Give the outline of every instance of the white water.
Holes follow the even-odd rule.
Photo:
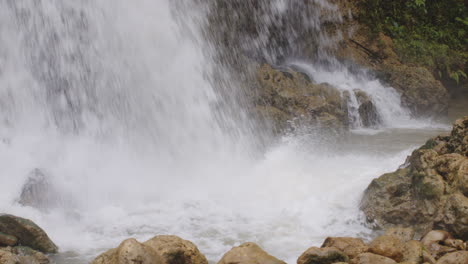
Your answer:
[[[77,0],[64,1],[60,0],[0,0],[0,69],[0,183],[0,211],[31,218],[44,228],[61,249],[58,263],[82,263],[90,260],[105,249],[117,246],[124,238],[133,237],[143,240],[158,234],[173,234],[194,241],[213,263],[231,247],[247,241],[257,242],[272,254],[293,263],[302,251],[312,245],[319,245],[326,235],[365,235],[371,232],[362,225],[357,205],[360,195],[371,179],[398,166],[413,147],[423,142],[427,135],[417,130],[403,131],[390,129],[427,127],[427,122],[415,123],[399,105],[397,95],[374,80],[358,78],[343,70],[329,72],[311,68],[314,77],[321,82],[329,82],[344,90],[359,87],[373,96],[385,121],[380,135],[363,139],[353,134],[332,146],[313,134],[287,137],[264,152],[256,148],[255,136],[242,134],[252,128],[228,116],[229,111],[215,107],[223,100],[216,94],[216,87],[205,80],[211,66],[202,52],[203,45],[196,30],[187,38],[174,21],[168,0],[149,1],[103,0],[99,1]],[[37,167],[46,169],[66,202],[63,207],[44,212],[15,203],[29,172]]]

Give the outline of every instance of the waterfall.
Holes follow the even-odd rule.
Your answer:
[[[381,148],[381,138],[376,138],[370,146],[352,143],[362,141],[361,135],[350,134],[341,140],[331,139],[338,147],[316,143],[328,135],[315,134],[286,136],[276,141],[270,140],[272,135],[249,114],[249,83],[251,64],[243,64],[246,60],[286,67],[295,65],[319,82],[328,82],[344,92],[359,88],[368,93],[377,106],[385,128],[400,127],[413,122],[404,108],[400,106],[398,93],[367,75],[357,75],[338,65],[330,70],[317,62],[331,57],[340,32],[329,33],[321,29],[324,22],[340,22],[342,18],[336,6],[324,0],[305,1],[141,0],[0,0],[0,207],[0,211],[31,218],[45,229],[65,253],[57,255],[57,263],[83,263],[128,237],[146,239],[158,234],[173,234],[194,241],[212,262],[233,246],[246,241],[254,241],[290,262],[304,249],[328,235],[369,234],[356,207],[360,194],[372,177],[396,167],[409,151],[408,147],[418,144],[420,139],[401,140],[402,144],[385,143],[386,148]],[[22,193],[33,196],[42,189],[53,191],[40,201],[40,207],[27,206],[31,196],[21,197]],[[310,64],[297,60],[305,49],[317,55]]]

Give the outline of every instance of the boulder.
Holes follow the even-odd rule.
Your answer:
[[[47,256],[40,252],[32,249],[28,247],[21,246],[17,246],[10,249],[12,253],[16,254],[19,258],[20,259],[20,263],[31,264],[48,264],[51,262],[49,258]]]
[[[311,247],[304,252],[297,260],[297,264],[330,264],[338,262],[349,262],[349,257],[344,253],[338,249],[333,247],[325,247],[323,248]]]
[[[0,248],[0,263],[3,264],[16,264],[20,263],[20,260],[18,256],[7,250]]]
[[[451,234],[443,230],[432,230],[430,231],[422,237],[421,242],[425,247],[429,247],[431,245],[435,243],[441,243],[441,242],[451,238]]]
[[[413,239],[415,235],[415,231],[414,229],[410,227],[407,228],[403,227],[392,227],[386,230],[384,235],[388,236],[392,236],[397,238],[401,240],[402,242],[406,242],[411,240]]]
[[[141,243],[132,238],[123,241],[117,248],[108,250],[97,257],[91,264],[132,264],[136,263],[143,264],[208,264],[206,258],[199,252],[197,247],[192,243],[175,236],[157,236],[143,243]]]
[[[34,250],[28,247],[17,246],[19,247],[8,247],[0,249],[0,263],[5,264],[50,264],[50,259],[42,253]]]
[[[197,264],[208,264],[206,257],[202,254],[201,254],[196,245],[189,241],[180,238],[176,236],[166,235],[161,235],[153,238],[143,243],[152,249],[157,255],[161,256],[162,264],[184,263]]]
[[[440,81],[436,80],[432,74],[426,68],[420,67],[416,67],[400,64],[388,64],[378,69],[383,80],[388,83],[398,91],[401,95],[402,103],[410,109],[411,109],[415,116],[446,116],[448,112],[448,103],[449,97],[447,91]]]
[[[102,254],[95,259],[91,264],[132,264],[136,263],[143,264],[151,264],[162,263],[160,256],[155,253],[151,248],[139,242],[134,239],[127,239],[120,244],[116,249],[112,249]]]
[[[468,262],[468,251],[458,251],[456,252],[455,252],[447,254],[439,259],[437,262],[437,264],[467,264]]]
[[[267,64],[263,64],[257,71],[258,92],[256,95],[255,104],[257,108],[261,110],[263,115],[270,114],[270,120],[275,122],[274,127],[280,128],[284,129],[288,127],[287,120],[300,119],[302,123],[338,129],[342,129],[348,127],[348,122],[347,107],[344,102],[340,92],[334,87],[326,83],[318,84],[312,83],[305,75],[290,69],[282,70],[274,68]]]
[[[390,258],[398,262],[402,261],[403,257],[403,250],[404,250],[402,242],[399,238],[392,236],[388,236],[384,235],[376,238],[369,244],[369,252]]]
[[[405,243],[403,247],[403,261],[411,263],[415,263],[417,264],[422,263],[423,259],[423,245],[419,241],[411,240]]]
[[[233,248],[224,255],[218,263],[219,264],[285,264],[285,262],[274,257],[270,255],[257,245],[254,243],[249,242]]]
[[[468,158],[466,151],[468,147],[468,116],[456,121],[450,136],[441,136],[428,140],[425,145],[414,151],[402,166],[394,172],[385,174],[373,180],[366,190],[361,201],[361,208],[369,221],[374,222],[377,226],[386,228],[398,225],[414,227],[420,234],[435,228],[447,230],[456,237],[464,240],[468,240],[468,201],[466,190],[468,186]]]
[[[371,253],[361,253],[363,254],[359,254],[356,258],[352,259],[350,263],[353,264],[377,264],[375,263],[384,264],[394,264],[398,263],[396,262],[392,259],[386,257]]]
[[[13,246],[17,244],[18,240],[15,236],[8,235],[3,233],[0,233],[0,246]]]
[[[20,245],[27,246],[33,249],[46,253],[55,253],[58,251],[58,247],[52,242],[44,230],[43,230],[33,222],[30,220],[14,216],[12,215],[4,214],[0,216],[0,232],[17,238]]]
[[[345,237],[328,237],[324,242],[321,247],[332,247],[336,248],[340,250],[344,253],[351,258],[353,258],[360,254],[368,251],[369,247],[365,244],[363,240],[359,238]]]
[[[381,119],[379,115],[376,107],[369,95],[367,95],[364,91],[357,89],[354,92],[357,100],[359,104],[358,111],[361,121],[363,126],[368,127],[373,127],[377,125],[381,122]]]
[[[24,206],[29,206],[38,209],[38,210],[47,212],[48,211],[59,206],[62,200],[58,191],[54,187],[51,182],[48,175],[44,170],[36,168],[30,172],[26,181],[22,188],[18,203]]]

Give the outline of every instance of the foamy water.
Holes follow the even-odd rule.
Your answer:
[[[342,90],[363,89],[372,97],[385,122],[378,130],[358,130],[339,138],[330,138],[319,133],[290,135],[261,149],[257,140],[265,134],[250,125],[254,121],[233,117],[232,112],[242,117],[243,108],[225,109],[236,104],[219,95],[216,84],[208,81],[213,66],[207,58],[210,47],[205,45],[197,26],[182,29],[175,19],[185,15],[198,19],[198,11],[187,7],[179,12],[167,0],[141,1],[108,0],[98,1],[20,0],[12,1],[0,0],[0,67],[0,211],[32,219],[45,229],[60,248],[57,263],[87,263],[104,250],[114,247],[129,236],[144,240],[159,234],[173,234],[195,242],[211,262],[215,262],[231,247],[247,241],[256,242],[272,254],[291,263],[309,246],[319,245],[326,236],[370,235],[357,208],[360,196],[372,178],[397,168],[414,147],[424,142],[426,137],[440,132],[440,125],[411,119],[393,89],[384,86],[374,79],[354,75],[342,68],[327,71],[317,66],[306,65],[317,81],[330,83]],[[58,207],[43,211],[18,205],[17,200],[29,172],[38,167],[47,172],[62,201]],[[275,1],[279,12],[285,12],[285,1]],[[318,1],[325,7],[334,9],[325,1]]]

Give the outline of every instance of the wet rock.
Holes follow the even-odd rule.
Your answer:
[[[18,256],[7,250],[3,249],[0,248],[0,263],[3,264],[19,264],[20,262],[20,260]]]
[[[466,243],[462,242],[464,241],[462,240],[457,239],[449,238],[443,241],[444,246],[445,245],[454,248],[458,250],[466,250]]]
[[[206,257],[202,254],[201,254],[196,245],[189,241],[180,238],[176,236],[163,235],[157,236],[143,243],[147,246],[153,249],[155,253],[161,256],[163,264],[181,263],[200,264],[208,264]]]
[[[284,264],[286,263],[270,255],[257,245],[254,243],[249,242],[233,248],[225,254],[222,258],[217,264]]]
[[[6,234],[0,233],[0,246],[13,246],[17,244],[18,240],[15,236],[8,235]]]
[[[192,243],[175,236],[157,236],[143,243],[141,243],[132,238],[124,241],[117,248],[108,250],[97,257],[91,264],[155,264],[208,264],[206,258],[201,254],[196,246]]]
[[[30,264],[46,264],[50,263],[50,259],[47,256],[40,252],[32,249],[28,247],[20,246],[15,247],[11,248],[11,251],[19,257],[21,261],[21,263]]]
[[[403,259],[403,250],[404,250],[402,242],[400,239],[393,236],[388,236],[384,235],[379,237],[378,237],[372,241],[369,245],[369,252],[379,255],[387,257],[399,262]]]
[[[349,260],[348,256],[344,253],[338,249],[333,247],[325,247],[323,248],[311,247],[304,252],[297,260],[297,264],[330,264],[338,262],[348,262]]]
[[[370,96],[363,91],[358,89],[357,88],[354,92],[359,104],[358,111],[359,114],[362,122],[362,125],[366,127],[373,127],[377,125],[381,122],[381,120],[376,107],[372,100],[371,100]]]
[[[411,240],[405,243],[403,247],[403,261],[411,263],[414,263],[418,264],[422,263],[423,259],[423,245],[419,241]]]
[[[437,264],[467,264],[468,262],[468,251],[460,251],[456,252],[450,253],[440,258],[437,262]]]
[[[413,239],[415,235],[415,231],[413,228],[407,227],[409,228],[399,227],[393,227],[386,230],[384,235],[396,237],[397,238],[404,242],[405,242],[409,241]]]
[[[30,247],[33,249],[46,253],[55,253],[58,251],[58,247],[54,244],[43,230],[33,222],[30,220],[14,216],[12,215],[4,214],[0,216],[0,232],[9,235],[14,236],[18,239],[18,243],[21,245]]]
[[[429,252],[423,248],[423,259],[424,263],[436,264],[434,263],[436,263],[436,259],[429,253],[431,252]]]
[[[421,243],[426,247],[427,247],[435,243],[440,243],[445,240],[451,238],[451,234],[443,230],[432,230],[425,234],[421,240]]]
[[[26,264],[49,264],[50,260],[47,256],[40,252],[34,250],[28,247],[19,246],[17,247],[8,247],[0,249],[0,263],[5,264],[3,263]]]
[[[60,205],[61,198],[58,193],[59,193],[53,186],[51,182],[47,173],[40,169],[37,168],[31,171],[23,187],[19,198],[18,203],[24,206],[28,206],[36,208],[42,211],[47,211]]]
[[[382,67],[381,72],[384,80],[401,93],[402,103],[412,110],[413,113],[417,116],[446,116],[448,112],[448,93],[444,86],[426,69],[422,67],[415,67],[399,64],[389,64]]]
[[[347,107],[343,105],[343,99],[340,92],[334,87],[325,83],[319,84],[315,84],[311,82],[300,73],[290,70],[287,71],[276,69],[264,63],[257,71],[257,79],[259,91],[255,96],[255,106],[265,114],[271,114],[271,119],[276,123],[273,127],[285,129],[288,128],[287,120],[299,119],[305,124],[322,126],[327,128],[340,129],[346,128],[348,124]]]
[[[362,253],[355,258],[351,260],[350,264],[377,264],[375,263],[384,264],[394,264],[398,263],[396,262],[392,259],[386,257],[371,253]]]
[[[336,248],[340,250],[344,253],[351,258],[353,258],[360,254],[368,251],[369,247],[364,243],[362,239],[349,237],[328,237],[324,242],[321,247],[332,247]]]
[[[134,239],[127,239],[120,244],[118,248],[110,250],[102,254],[95,259],[91,264],[133,264],[137,263],[141,264],[145,264],[162,263],[161,257],[154,252],[151,248],[145,245],[140,243]]]
[[[402,167],[394,172],[385,174],[373,180],[366,190],[360,205],[369,220],[374,222],[381,227],[390,227],[395,225],[412,226],[421,234],[435,228],[446,230],[458,238],[468,240],[468,199],[465,192],[468,187],[468,157],[465,153],[468,143],[468,116],[456,121],[450,136],[439,136],[430,140],[423,146],[413,152]]]

